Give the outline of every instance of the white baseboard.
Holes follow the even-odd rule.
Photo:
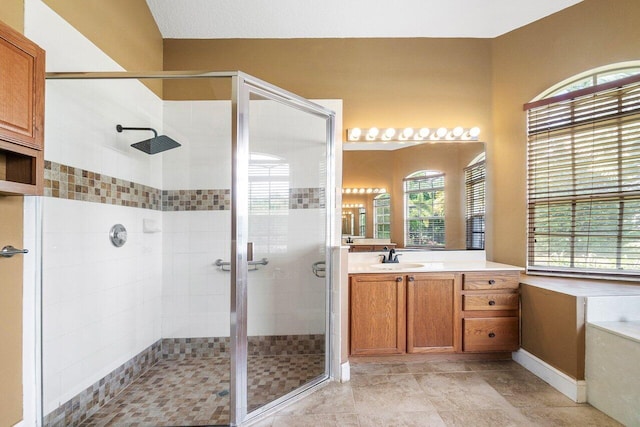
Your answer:
[[[350,366],[349,361],[347,361],[340,366],[340,382],[346,382],[350,381]]]
[[[535,356],[525,350],[521,349],[512,353],[512,359],[534,374],[577,403],[583,403],[587,402],[587,385],[586,381],[572,378]]]

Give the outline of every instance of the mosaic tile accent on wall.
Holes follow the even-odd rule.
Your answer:
[[[44,180],[44,196],[92,202],[157,210],[161,210],[161,193],[159,189],[102,174],[49,161],[45,161]]]
[[[325,193],[324,188],[291,188],[289,191],[289,209],[320,209],[325,207]]]
[[[325,350],[325,336],[320,334],[310,335],[255,336],[248,337],[248,356],[277,356],[303,354],[323,354]],[[205,357],[230,357],[230,339],[226,337],[205,337],[201,338],[166,338],[162,340],[162,359],[172,358]]]
[[[86,389],[45,416],[44,427],[56,427],[77,426],[96,412],[105,404],[158,362],[161,357],[161,339],[149,347]]]
[[[230,190],[226,189],[219,190],[213,189],[204,189],[200,190],[162,190],[162,211],[189,211],[212,210],[230,210],[231,204]]]
[[[50,161],[45,161],[44,182],[44,195],[50,197],[141,208],[166,211],[197,211],[230,210],[231,204],[230,189],[164,190],[90,171]],[[320,209],[325,207],[325,193],[323,188],[290,188],[289,193],[289,209]]]

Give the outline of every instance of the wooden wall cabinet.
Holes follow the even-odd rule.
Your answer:
[[[0,21],[0,194],[42,194],[43,188],[44,164],[43,155],[44,145],[44,95],[45,73],[45,51],[10,27]]]
[[[407,273],[387,274],[355,274],[350,276],[350,355],[380,355],[410,353],[479,353],[516,351],[519,347],[519,271],[485,271],[479,272]]]
[[[361,355],[401,354],[405,352],[406,347],[405,316],[405,280],[403,275],[391,274],[363,274],[350,276],[350,355]]]

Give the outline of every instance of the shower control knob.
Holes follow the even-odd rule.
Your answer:
[[[119,247],[123,246],[126,242],[128,238],[126,228],[121,224],[116,224],[111,228],[109,236],[111,241],[114,246]]]

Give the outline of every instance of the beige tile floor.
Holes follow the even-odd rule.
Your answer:
[[[616,421],[587,404],[577,404],[513,361],[425,360],[368,362],[362,358],[352,364],[351,381],[346,383],[331,383],[307,397],[254,424],[259,427],[324,426],[352,426],[356,427],[377,426],[467,426],[481,427],[518,426],[621,426]]]

